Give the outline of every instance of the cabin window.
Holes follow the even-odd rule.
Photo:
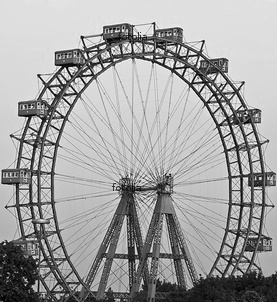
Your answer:
[[[29,104],[31,103],[27,104],[24,104],[20,105],[20,109],[22,110],[35,109],[35,104],[33,103]]]
[[[19,174],[18,176],[18,172],[4,172],[3,175],[4,178],[18,178]]]
[[[124,27],[126,26],[124,24],[121,28],[121,32],[125,35],[128,35],[128,28]]]
[[[255,181],[258,181],[259,179],[258,175],[257,177],[256,175],[254,178]]]
[[[20,244],[22,245],[18,245],[20,246],[22,251],[26,251],[26,245],[24,244]]]
[[[271,184],[275,184],[274,183],[276,179],[276,176],[274,175],[268,175],[267,178],[268,178],[268,182]]]
[[[28,177],[29,177],[29,173],[26,171],[20,171],[20,176],[21,178]],[[18,174],[18,173],[17,172],[17,174]]]
[[[44,109],[45,108],[44,103],[38,102],[37,103],[37,109]]]
[[[205,68],[209,65],[208,64],[206,61],[202,61],[201,63],[201,67],[204,68]]]

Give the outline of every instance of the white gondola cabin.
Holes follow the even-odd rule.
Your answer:
[[[255,123],[261,123],[261,110],[259,109],[250,109],[246,110],[240,110],[236,112],[236,116],[233,117],[233,120],[234,124],[240,124],[240,123],[244,124],[248,124],[252,122]]]
[[[179,27],[172,27],[174,28],[159,29],[155,29],[154,34],[157,38],[160,38],[160,40],[158,39],[157,43],[165,43],[166,41],[173,42],[182,42],[183,40],[183,29]]]
[[[219,71],[226,73],[228,72],[228,59],[224,58],[218,58],[216,59],[211,59],[210,61],[202,60],[200,62],[200,66],[199,70],[206,75],[209,74],[217,73]]]
[[[23,254],[23,255],[28,256],[34,256],[38,255],[38,248],[37,244],[31,241],[21,240],[16,240],[12,241],[15,246],[19,246],[20,247]]]
[[[5,169],[3,170],[2,171],[2,176],[1,183],[4,184],[31,184],[31,173],[29,170],[25,169]]]
[[[132,39],[133,37],[133,27],[131,24],[125,23],[120,23],[122,24],[118,24],[103,26],[103,38],[109,43],[114,43],[119,41],[122,40]]]
[[[47,107],[45,102],[41,100],[31,100],[29,101],[22,101],[18,103],[18,116],[22,117],[37,116],[43,117],[47,116],[48,112],[48,107]]]
[[[272,251],[272,238],[268,237],[262,237],[258,243],[258,237],[249,237],[247,241],[245,251],[250,252],[254,252],[258,244],[257,252],[265,252]]]
[[[254,173],[253,175],[249,175],[248,180],[248,185],[251,186],[253,185],[255,187],[262,187],[263,185],[268,186],[276,186],[276,173],[274,172],[265,172],[264,174],[260,173]]]
[[[67,50],[57,51],[55,53],[55,65],[58,66],[72,67],[77,66],[77,67],[84,64],[85,63],[84,52],[80,49],[69,49],[71,50]]]

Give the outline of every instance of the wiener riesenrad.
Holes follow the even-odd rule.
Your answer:
[[[206,54],[204,41],[187,42],[180,27],[161,29],[154,24],[136,25],[124,24],[104,26],[101,34],[81,37],[79,47],[55,52],[56,69],[52,74],[38,75],[41,86],[40,93],[32,100],[18,102],[18,114],[24,121],[24,127],[10,136],[18,142],[17,159],[14,167],[2,170],[2,183],[14,186],[14,194],[6,208],[16,214],[19,227],[19,241],[32,243],[39,248],[40,276],[39,291],[54,301],[85,300],[91,296],[101,299],[112,292],[116,299],[136,300],[143,288],[148,301],[155,301],[155,297],[163,297],[158,286],[165,281],[177,284],[184,289],[192,287],[200,276],[214,275],[225,276],[248,273],[251,269],[260,271],[259,256],[272,250],[272,240],[265,228],[265,219],[272,206],[268,193],[269,187],[276,185],[276,174],[268,168],[265,162],[264,149],[268,142],[258,131],[258,125],[261,121],[261,110],[249,106],[243,96],[244,82],[232,81],[228,74],[229,62],[227,58],[211,58]],[[29,254],[37,252],[30,249]]]

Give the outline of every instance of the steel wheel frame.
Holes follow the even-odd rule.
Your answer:
[[[253,253],[245,252],[246,243],[249,236],[254,234],[260,239],[262,235],[266,206],[265,184],[257,188],[252,185],[246,195],[245,191],[249,176],[256,173],[265,174],[265,165],[262,146],[265,142],[260,137],[254,121],[247,125],[233,123],[233,118],[237,116],[237,110],[249,110],[241,93],[243,83],[235,83],[225,74],[219,70],[216,74],[205,75],[199,69],[199,61],[203,59],[212,64],[211,60],[204,53],[204,40],[195,47],[187,43],[170,43],[166,40],[162,43],[156,44],[157,40],[162,41],[154,36],[141,40],[126,40],[110,45],[104,41],[97,44],[91,44],[83,38],[84,48],[87,57],[86,62],[83,66],[58,69],[50,79],[38,74],[44,88],[39,92],[38,99],[44,99],[49,105],[49,114],[46,118],[36,117],[29,117],[26,122],[23,134],[12,136],[19,141],[17,168],[25,167],[32,171],[32,184],[27,188],[16,184],[16,202],[14,206],[17,212],[21,234],[24,239],[41,238],[40,247],[43,255],[41,265],[45,269],[41,281],[49,295],[57,302],[56,294],[72,294],[76,286],[83,283],[82,277],[78,273],[70,259],[61,235],[56,214],[54,191],[56,186],[54,181],[56,160],[60,141],[66,122],[78,99],[90,84],[95,79],[109,68],[125,60],[132,59],[145,60],[164,67],[182,79],[198,96],[210,114],[217,128],[224,149],[229,179],[229,206],[225,232],[219,252],[210,273],[224,276],[236,273],[246,273],[253,267],[260,269],[255,262],[258,245]],[[40,237],[38,228],[32,226],[32,219],[49,217],[51,221],[50,227],[44,227]],[[77,79],[83,84],[80,90],[76,91],[72,84]],[[68,268],[66,273],[59,268],[67,263]],[[247,158],[248,166],[242,165],[242,158]]]

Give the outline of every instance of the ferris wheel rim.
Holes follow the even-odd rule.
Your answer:
[[[59,97],[59,98],[53,100],[57,103],[51,105],[53,112],[55,112],[55,107],[60,99],[63,97],[63,93],[65,93],[70,85],[74,79],[78,78],[82,72],[84,68],[88,67],[92,63],[95,58],[101,57],[102,53],[110,52],[115,45],[109,45],[104,43],[106,47],[102,51],[91,58],[87,62],[83,67],[79,69],[76,73],[67,83]],[[114,64],[118,64],[122,61],[129,59],[137,59],[148,60],[141,57],[141,54],[137,55],[130,56],[128,53],[125,58],[117,62],[114,62],[106,69],[101,70],[93,79],[84,86],[84,90],[90,85],[93,80],[97,78],[100,74],[104,72]],[[51,84],[51,82],[55,80],[64,69],[62,66],[54,75],[52,79],[46,84],[42,92],[40,93],[39,98],[43,99],[44,92],[48,89]],[[211,85],[211,87],[216,84],[208,77],[204,75],[193,65],[189,66],[186,61],[183,61],[187,64],[188,68],[194,69],[195,72]],[[58,221],[55,221],[57,229],[57,234],[61,241],[61,247],[62,245],[65,252],[67,250],[63,241],[62,242],[62,237],[57,227]],[[243,106],[247,107],[244,102],[243,98],[242,98],[239,90],[235,93],[238,95]],[[229,83],[230,82],[233,86],[233,82],[224,74],[219,72],[224,79]],[[156,63],[152,57],[149,61],[159,64],[163,67],[168,68],[168,66],[163,66],[158,60]],[[55,169],[55,164],[53,164],[51,175],[52,179],[54,177]],[[203,59],[210,60],[200,52],[198,52],[198,57],[205,58]],[[47,130],[44,129],[44,133],[43,136],[42,141],[46,141]],[[256,130],[256,126],[252,123],[253,130],[255,133],[257,139],[258,139],[258,135]],[[176,46],[182,47],[186,48],[187,46],[181,43],[176,43]],[[55,204],[52,204],[53,213],[53,217],[55,220]],[[122,45],[125,43],[129,43],[131,44],[135,42],[129,41],[125,41],[117,45]],[[261,155],[261,164],[262,170],[264,167],[263,158]],[[256,253],[253,253],[253,256],[251,260],[252,264],[253,264]],[[82,93],[81,92],[76,96],[75,103]],[[18,167],[20,166],[21,158],[18,158]],[[263,215],[262,213],[260,223],[263,224]],[[49,122],[52,119],[48,119],[48,129],[51,125]],[[62,130],[57,141],[59,141],[62,135]],[[231,212],[232,203],[229,206],[229,212]],[[58,144],[56,141],[56,150],[58,150]],[[56,160],[56,156],[54,156],[53,161],[54,163]],[[22,144],[24,144],[24,139],[22,136]],[[53,192],[54,188],[51,194],[54,201]],[[212,274],[216,267],[214,267],[211,272]],[[244,132],[242,125],[241,126],[241,131]],[[19,198],[16,204],[20,204]],[[227,236],[228,231],[225,232],[225,237]],[[239,143],[236,146],[237,149],[239,148]],[[224,151],[227,153],[227,146]],[[40,207],[38,211],[43,211]],[[228,214],[228,219],[230,219],[230,214]],[[223,135],[220,139],[224,140]],[[260,148],[260,143],[258,143],[258,147]],[[220,259],[221,255],[219,255],[218,260]],[[145,41],[141,41],[141,43],[145,43]],[[192,47],[189,51],[193,51]],[[174,68],[170,71],[174,72]],[[69,261],[69,257],[68,255],[67,261]],[[147,44],[148,43],[152,44],[148,40]],[[47,121],[42,121],[43,124]],[[33,212],[32,216],[36,215]],[[77,272],[73,272],[77,275],[78,277]],[[220,94],[225,97],[223,93]],[[218,128],[219,128],[219,123],[217,124]],[[52,180],[52,184],[54,184],[53,179]],[[228,114],[225,115],[229,118]],[[71,107],[71,111],[74,106]],[[253,162],[250,163],[250,167]],[[248,236],[251,230],[250,228]],[[199,98],[201,97],[197,94]],[[29,123],[31,120],[29,118]],[[185,79],[182,80],[185,82]],[[41,125],[41,129],[43,128]],[[36,146],[33,148],[37,148]],[[251,159],[251,155],[249,158]],[[229,177],[231,176],[229,173]],[[57,271],[59,270],[57,267]],[[81,276],[79,279],[81,280]],[[240,152],[237,150],[238,153]],[[179,76],[179,74],[176,75]],[[47,238],[44,239],[47,240]],[[243,255],[240,256],[243,257]]]

